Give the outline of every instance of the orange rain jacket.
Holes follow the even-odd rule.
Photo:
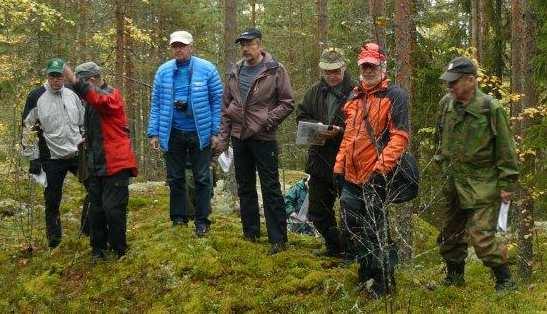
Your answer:
[[[344,175],[345,180],[358,185],[366,183],[374,172],[387,174],[396,166],[397,162],[406,149],[409,141],[408,96],[405,90],[398,86],[389,84],[389,80],[385,79],[374,88],[367,90],[362,84],[354,90],[353,95],[345,105],[344,109],[346,126],[342,142],[335,161],[334,173]],[[367,117],[379,147],[379,153],[370,136],[364,118]]]

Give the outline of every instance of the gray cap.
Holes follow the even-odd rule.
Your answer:
[[[94,76],[102,74],[101,73],[101,69],[96,63],[92,62],[86,62],[79,65],[75,68],[75,74],[80,78],[86,78]]]

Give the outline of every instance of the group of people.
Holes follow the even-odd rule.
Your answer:
[[[242,58],[226,75],[224,85],[214,64],[193,55],[193,37],[188,31],[177,31],[171,34],[169,43],[174,57],[160,66],[154,77],[147,134],[152,147],[163,152],[170,192],[169,213],[173,226],[188,225],[188,216],[185,169],[191,167],[195,189],[194,218],[196,235],[203,238],[210,230],[210,222],[212,182],[209,167],[216,156],[232,147],[240,208],[243,238],[255,243],[261,235],[256,173],[260,180],[267,234],[273,255],[287,249],[287,214],[279,180],[276,130],[295,108],[293,94],[287,69],[264,48],[261,32],[254,27],[242,32],[234,43],[239,44]],[[327,48],[320,55],[321,79],[309,88],[297,108],[297,120],[329,125],[320,135],[325,144],[309,146],[306,170],[310,177],[301,183],[309,193],[307,215],[324,240],[326,248],[316,254],[359,262],[358,279],[373,297],[380,297],[394,292],[397,249],[390,236],[388,210],[389,178],[408,149],[410,139],[408,94],[404,89],[390,82],[387,74],[386,55],[376,43],[365,43],[357,57],[359,80],[355,82],[348,71],[343,53],[337,48]],[[85,145],[89,177],[84,181],[90,196],[90,236],[93,255],[100,257],[110,248],[120,256],[126,251],[125,235],[128,178],[136,175],[136,162],[131,148],[123,100],[118,90],[106,85],[96,64],[89,62],[76,67],[75,75],[60,59],[53,59],[48,65],[48,82],[30,94],[23,115],[23,124],[38,131],[40,153],[37,157],[47,175],[47,186],[45,191],[47,235],[50,247],[58,246],[61,236],[59,209],[63,180],[67,171],[76,172],[78,163],[78,146]],[[447,265],[446,285],[464,284],[464,268],[468,244],[473,246],[478,256],[494,273],[498,291],[515,287],[507,266],[506,247],[495,238],[499,201],[508,202],[518,176],[517,157],[505,113],[496,100],[480,91],[477,84],[477,67],[467,58],[459,57],[451,61],[441,79],[447,82],[449,92],[440,102],[438,128],[438,160],[442,170],[449,207],[448,215],[439,237],[440,252]],[[339,197],[341,218],[336,217],[333,207]],[[62,87],[65,79],[72,87]]]

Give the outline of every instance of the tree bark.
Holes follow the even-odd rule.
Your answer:
[[[316,0],[315,4],[316,4],[317,21],[316,44],[316,53],[314,54],[315,58],[315,64],[318,64],[321,52],[327,46],[328,26],[328,15],[327,11],[328,1],[326,0]],[[320,75],[320,71],[317,66],[317,77],[321,76]]]
[[[257,14],[256,7],[256,0],[250,0],[251,12],[251,25],[254,27],[256,27]]]
[[[375,42],[383,49],[385,49],[385,29],[387,21],[385,10],[385,5],[384,0],[368,0],[369,15],[373,22],[373,30],[372,37]]]
[[[124,59],[125,55],[124,52],[125,48],[124,46],[125,24],[125,16],[124,5],[125,1],[116,0],[114,10],[116,30],[116,38],[115,61],[115,66],[116,76],[115,80],[116,86],[122,90],[124,89],[122,76],[124,72]]]
[[[519,100],[512,103],[512,108],[511,113],[512,117],[518,117],[526,107],[532,105],[531,101],[535,102],[535,92],[532,77],[526,76],[532,72],[531,58],[535,50],[534,35],[536,30],[532,12],[529,6],[528,0],[512,0],[511,14],[512,18],[512,38],[511,57],[512,69],[511,76],[512,92],[521,95],[529,92],[531,95],[526,95]],[[519,250],[519,255],[518,264],[521,277],[527,279],[531,276],[533,263],[533,229],[534,225],[533,212],[533,202],[530,194],[525,187],[519,186],[514,198],[514,205],[516,210],[517,226],[517,239]],[[525,119],[520,120],[515,120],[515,132],[520,138],[524,138],[526,130]],[[522,168],[527,167],[524,164]]]
[[[414,98],[415,92],[412,80],[414,69],[414,61],[413,56],[416,45],[416,28],[414,20],[415,0],[394,0],[395,10],[395,15],[394,19],[395,25],[395,52],[397,67],[396,82],[409,92],[409,104],[411,104]],[[412,219],[413,211],[409,208],[402,208],[397,214],[399,236],[401,237],[400,253],[402,261],[407,261],[412,258],[413,236],[413,230]]]
[[[237,46],[233,43],[237,36],[238,27],[237,10],[237,0],[225,0],[224,3],[225,4],[224,11],[224,55],[225,75],[229,75],[228,74],[230,70],[237,60]]]

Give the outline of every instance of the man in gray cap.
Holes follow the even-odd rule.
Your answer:
[[[37,131],[38,137],[38,154],[31,157],[31,163],[30,172],[34,174],[40,174],[42,170],[46,173],[47,183],[44,193],[46,229],[49,248],[55,248],[61,243],[62,231],[59,209],[62,197],[64,178],[69,171],[76,175],[78,168],[78,146],[83,140],[80,132],[84,119],[84,109],[80,100],[74,92],[64,86],[63,72],[64,68],[64,60],[55,57],[47,62],[47,83],[33,90],[28,96],[22,116],[23,127]]]
[[[127,251],[126,236],[126,228],[129,178],[137,176],[137,163],[131,144],[127,117],[125,113],[125,104],[120,91],[107,85],[101,75],[101,68],[93,62],[86,62],[76,67],[76,76],[69,67],[65,67],[65,78],[74,85],[74,89],[86,102],[85,124],[86,134],[88,182],[88,192],[91,205],[89,210],[90,236],[93,259],[100,259],[105,257],[105,253],[109,248],[119,257],[123,256]]]
[[[477,67],[469,58],[457,57],[451,61],[441,78],[447,83],[449,92],[440,101],[441,112],[437,127],[438,145],[435,160],[439,161],[446,182],[445,193],[448,204],[446,217],[438,239],[441,254],[447,265],[446,285],[462,285],[464,281],[464,268],[469,244],[473,246],[476,254],[486,266],[491,268],[496,280],[495,288],[499,291],[515,288],[507,263],[507,247],[496,238],[496,225],[501,202],[506,203],[510,201],[513,188],[517,183],[519,171],[516,153],[506,113],[496,99],[483,93],[478,87],[477,78]]]
[[[339,194],[339,189],[335,184],[332,170],[334,166],[335,158],[342,140],[344,127],[344,117],[342,109],[354,86],[350,75],[346,68],[346,64],[341,50],[334,48],[327,48],[321,53],[319,67],[321,71],[321,79],[308,89],[304,96],[302,103],[298,105],[298,112],[297,121],[318,122],[332,127],[321,135],[326,139],[325,145],[310,145],[308,152],[308,158],[305,171],[310,174],[309,185],[309,218],[325,240],[326,251],[318,254],[333,257],[342,257],[346,251],[343,246],[350,241],[342,241],[333,208],[335,200]]]

